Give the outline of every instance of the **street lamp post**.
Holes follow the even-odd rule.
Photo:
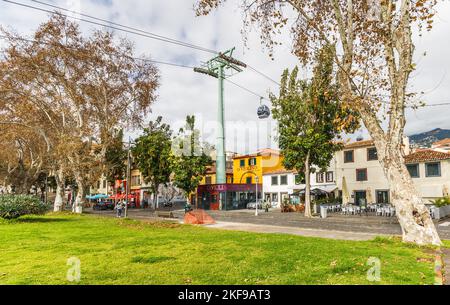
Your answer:
[[[255,215],[257,218],[258,214],[258,190],[259,178],[260,177],[256,176],[256,206]]]

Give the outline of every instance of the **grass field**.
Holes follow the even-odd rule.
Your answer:
[[[363,284],[433,284],[434,276],[433,254],[428,250],[402,244],[397,240],[382,239],[366,242],[339,241],[284,235],[273,235],[211,230],[205,228],[165,223],[147,223],[90,216],[53,215],[42,217],[27,217],[14,221],[0,221],[0,284],[72,284],[67,280],[68,258],[75,257],[81,261],[81,280],[78,284]],[[369,257],[379,258],[381,262],[381,283],[372,283],[367,280],[368,262]]]

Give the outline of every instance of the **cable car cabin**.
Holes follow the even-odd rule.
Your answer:
[[[270,117],[271,113],[269,107],[265,105],[263,105],[258,108],[258,112],[257,112],[259,119],[265,119]]]

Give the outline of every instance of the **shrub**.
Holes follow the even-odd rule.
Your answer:
[[[33,196],[21,195],[0,195],[0,218],[7,219],[15,219],[25,215],[41,215],[47,212],[49,208],[46,204],[42,203],[39,199]]]
[[[433,202],[434,205],[439,208],[446,206],[449,206],[450,204],[450,197],[445,197],[438,199],[434,201]]]

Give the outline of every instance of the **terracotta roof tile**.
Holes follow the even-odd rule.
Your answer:
[[[437,161],[446,160],[450,160],[450,153],[439,152],[434,150],[428,149],[424,150],[418,151],[405,157],[405,162],[408,164]]]
[[[433,146],[437,146],[435,147],[439,146],[450,145],[450,138],[446,138],[448,139],[444,139],[433,144]]]
[[[271,175],[288,174],[295,174],[298,172],[293,170],[280,169],[282,170],[279,170],[264,172],[263,175]]]

